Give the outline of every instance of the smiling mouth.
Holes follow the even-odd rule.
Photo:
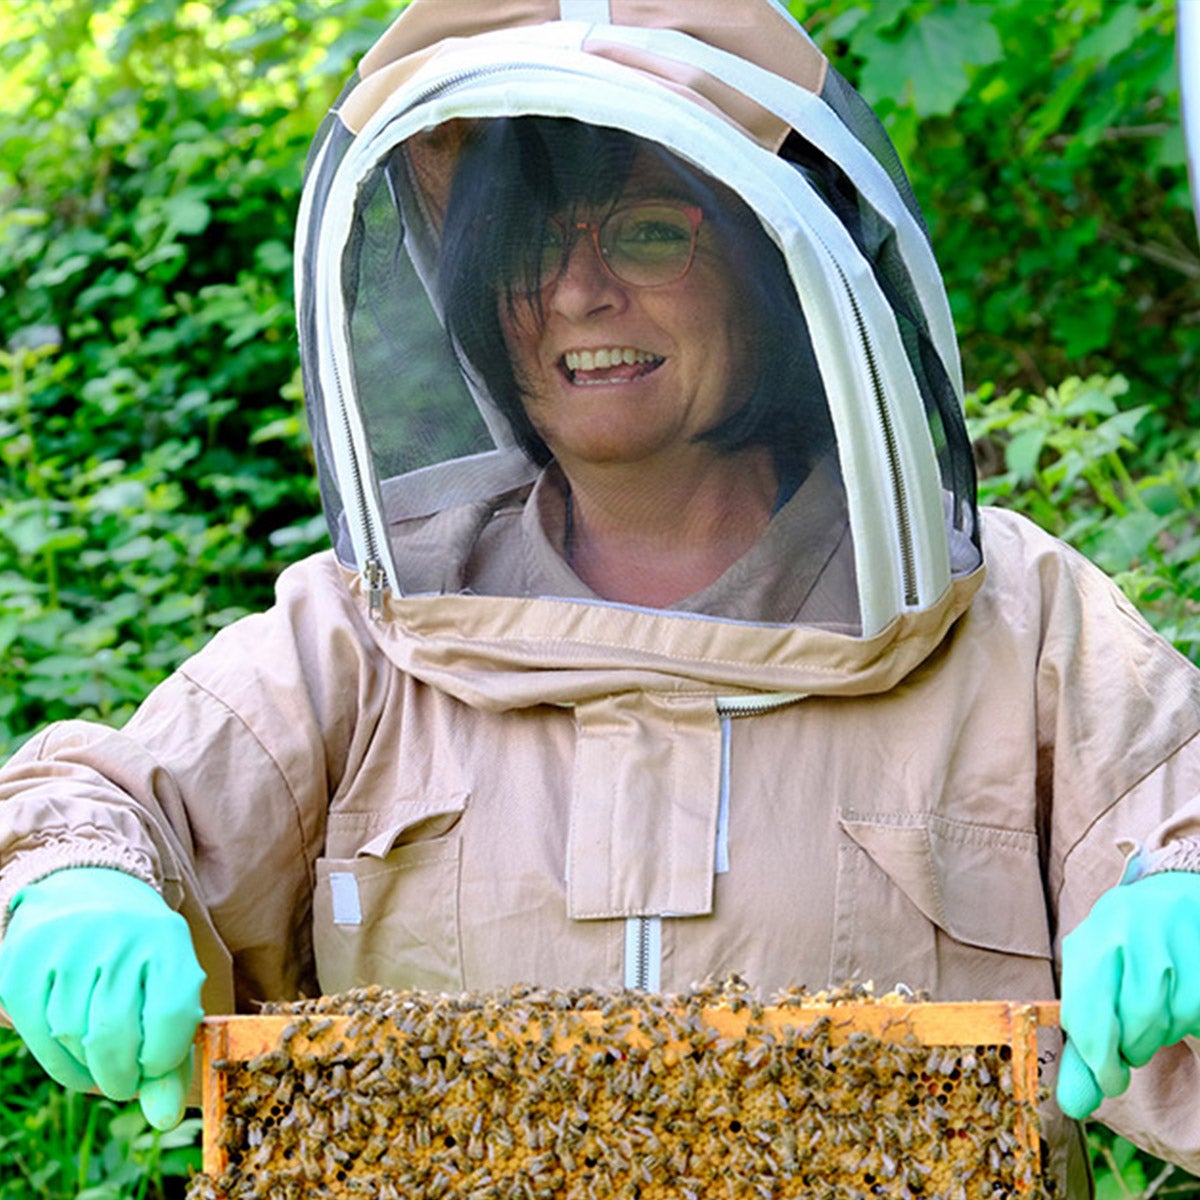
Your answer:
[[[631,347],[613,347],[607,349],[571,351],[566,352],[560,361],[562,370],[572,384],[582,386],[620,382],[631,382],[652,373],[665,361],[663,357]]]

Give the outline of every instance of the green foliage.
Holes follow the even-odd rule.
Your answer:
[[[183,1195],[186,1178],[200,1167],[199,1119],[189,1117],[174,1130],[163,1135],[149,1128],[136,1103],[118,1105],[103,1099],[62,1090],[46,1079],[12,1031],[0,1029],[0,1200],[162,1200]]]
[[[168,0],[150,3],[41,0],[11,4],[0,18],[0,57],[11,107],[0,130],[0,320],[6,343],[0,363],[0,755],[46,720],[81,715],[120,722],[153,684],[225,622],[268,601],[271,582],[283,563],[325,540],[300,411],[292,305],[290,243],[307,144],[357,53],[378,35],[391,8],[375,0],[329,5],[238,0],[217,6]]]
[[[1095,1174],[1096,1200],[1149,1200],[1153,1197],[1193,1200],[1200,1194],[1200,1185],[1195,1178],[1170,1164],[1164,1163],[1141,1151],[1126,1140],[1112,1135],[1100,1127],[1091,1127],[1088,1135]]]
[[[1123,375],[1142,402],[1184,424],[1200,424],[1200,260],[1188,186],[1174,64],[1174,0],[1044,0],[909,0],[881,5],[852,0],[794,0],[791,4],[841,72],[857,84],[884,121],[914,182],[946,280],[971,388],[988,382],[1040,392],[1069,375]]]
[[[990,383],[967,397],[968,424],[983,471],[980,499],[1023,512],[1042,526],[1076,546],[1112,576],[1157,628],[1195,661],[1200,662],[1200,437],[1168,433],[1161,415],[1146,405],[1128,406],[1129,385],[1123,378],[1072,377],[1041,395],[1011,391],[1001,396]]]

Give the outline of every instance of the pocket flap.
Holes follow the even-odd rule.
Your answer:
[[[436,839],[450,832],[459,821],[467,805],[469,792],[420,797],[391,804],[377,812],[330,812],[326,853],[330,858],[384,858],[399,846]]]
[[[843,812],[839,819],[842,828],[930,920],[956,940],[979,947],[1021,955],[1047,958],[1050,953],[1047,915],[1036,836],[1028,832],[957,821],[931,814]]]

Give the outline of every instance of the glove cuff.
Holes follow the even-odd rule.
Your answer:
[[[1185,837],[1175,840],[1156,850],[1150,852],[1139,842],[1124,842],[1123,847],[1130,851],[1120,883],[1127,884],[1150,875],[1173,871],[1200,874],[1200,838]]]

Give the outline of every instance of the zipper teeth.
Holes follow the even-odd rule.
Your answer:
[[[869,371],[877,414],[884,439],[893,487],[893,505],[896,518],[900,545],[904,599],[907,606],[916,606],[919,600],[916,578],[915,555],[905,483],[900,468],[895,432],[871,342],[857,299],[844,273],[834,260],[852,309],[856,326]]]
[[[338,403],[338,407],[349,452],[348,456],[351,474],[351,488],[367,552],[367,565],[379,565],[378,547],[370,521],[362,470],[357,451],[354,446],[351,424],[340,370],[335,356],[332,357],[332,367]]]
[[[554,74],[590,78],[582,72],[541,62],[505,62],[492,65],[484,65],[464,70],[432,84],[412,99],[398,115],[406,114],[415,108],[465,83],[514,70],[542,71]]]
[[[793,693],[769,696],[717,697],[715,703],[717,715],[735,717],[753,715],[768,712],[791,705],[804,698],[803,694]]]
[[[638,955],[635,984],[636,989],[647,991],[649,987],[649,961],[651,950],[650,920],[645,917],[640,917],[638,928]]]

